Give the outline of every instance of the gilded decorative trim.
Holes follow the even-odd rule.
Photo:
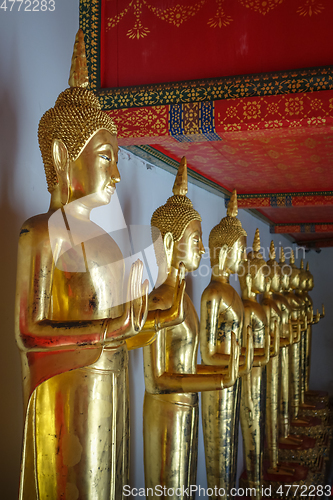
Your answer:
[[[280,223],[270,226],[270,232],[273,233],[283,234],[286,233],[318,233],[333,232],[333,222],[326,222],[324,223],[318,222],[316,223]]]
[[[316,463],[317,458],[321,451],[317,444],[314,448],[294,450],[288,449],[279,449],[279,460],[283,462],[297,462],[303,465],[310,467],[314,467]]]
[[[329,191],[323,192],[311,192],[289,193],[278,193],[274,194],[270,193],[254,194],[237,194],[238,198],[238,208],[268,208],[270,207],[275,208],[279,207],[324,206],[322,205],[328,206],[333,205],[333,192]],[[225,205],[227,208],[229,201],[229,196],[225,200]]]
[[[325,67],[274,73],[268,73],[231,77],[170,83],[131,87],[125,87],[109,89],[99,89],[97,95],[103,108],[107,110],[131,107],[153,106],[160,105],[209,101],[238,98],[275,95],[311,92],[322,90],[333,90],[333,66]]]
[[[179,142],[192,142],[221,141],[221,138],[215,131],[214,102],[209,101],[207,102],[196,102],[181,104],[174,104],[169,106],[169,131],[171,136]]]
[[[322,67],[291,71],[286,71],[239,76],[198,80],[150,85],[104,89],[100,89],[100,0],[80,0],[80,27],[84,30],[90,80],[90,88],[96,93],[103,109],[108,110],[125,108],[151,106],[210,101],[236,98],[301,93],[333,89],[333,66]]]
[[[88,69],[89,75],[90,89],[95,92],[100,88],[100,0],[80,0],[80,15],[79,24],[84,33]]]

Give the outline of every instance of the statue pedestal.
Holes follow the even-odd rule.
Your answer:
[[[279,457],[282,462],[294,462],[302,465],[306,467],[311,467],[315,466],[317,458],[320,453],[320,449],[317,442],[314,438],[303,435],[301,435],[302,441],[300,444],[289,444],[279,443]]]
[[[302,500],[301,491],[294,496],[296,489],[302,485],[309,486],[313,483],[314,477],[312,472],[306,467],[295,462],[291,463],[278,463],[281,468],[285,467],[293,469],[293,474],[284,474],[282,469],[280,473],[271,473],[269,470],[269,463],[264,461],[263,470],[263,491],[266,491],[268,497],[269,493],[271,498],[281,498],[285,497],[280,492],[286,492],[289,486],[291,486],[289,497]]]
[[[320,402],[325,403],[325,404],[328,409],[329,405],[329,394],[325,391],[306,390],[305,395],[305,401],[310,404],[314,402]]]

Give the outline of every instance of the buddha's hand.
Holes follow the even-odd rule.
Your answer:
[[[302,326],[303,328],[302,329],[306,330],[308,325],[307,316],[305,312],[304,317],[304,324]]]
[[[289,345],[292,345],[294,340],[293,330],[292,323],[291,319],[289,318],[288,322],[289,328]]]
[[[268,364],[270,357],[270,351],[271,337],[269,333],[265,335],[265,344],[264,348],[254,348],[254,359],[253,366],[258,367],[262,367]]]
[[[123,314],[118,318],[108,320],[108,322],[105,341],[110,340],[119,339],[124,340],[135,335],[140,332],[146,320],[148,312],[148,289],[149,283],[147,279],[142,284],[143,264],[139,259],[132,264],[127,289],[127,299]]]
[[[316,324],[320,321],[321,315],[319,312],[318,308],[317,311],[317,312],[315,317],[313,323]]]
[[[245,351],[244,356],[244,362],[241,366],[240,364],[239,373],[239,377],[243,376],[247,374],[251,371],[253,364],[254,355],[253,336],[252,329],[250,325],[248,325],[247,330],[247,339]]]
[[[325,307],[323,303],[322,305],[322,314],[320,314],[320,318],[324,318],[325,316]]]
[[[293,321],[294,343],[298,343],[300,341],[301,337],[301,331],[302,331],[300,318],[298,316],[297,321]]]
[[[227,375],[223,379],[222,388],[230,387],[234,385],[238,377],[239,371],[239,361],[240,349],[234,332],[231,332],[231,343],[230,358]]]
[[[185,318],[184,303],[184,296],[186,283],[184,277],[185,279],[185,266],[182,262],[179,264],[179,268],[175,287],[173,301],[172,306],[168,309],[159,311],[155,323],[155,331],[177,325],[183,322]]]

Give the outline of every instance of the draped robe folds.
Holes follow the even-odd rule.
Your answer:
[[[117,317],[122,313],[124,264],[121,252],[113,240],[98,227],[98,237],[89,239],[66,252],[54,263],[47,224],[49,213],[26,221],[21,231],[18,256],[17,317],[16,337],[21,353],[25,408],[25,420],[20,483],[20,500],[63,499],[70,500],[115,500],[122,497],[123,484],[128,484],[129,428],[128,352],[125,342],[115,340],[102,346],[100,342],[102,331],[79,335],[71,335],[71,326],[111,317]],[[43,308],[41,315],[53,329],[54,335],[44,335],[42,326],[29,330],[35,309]],[[83,269],[79,262],[83,260],[82,249],[84,254]]]
[[[145,486],[152,489],[152,495],[148,497],[154,499],[162,498],[175,499],[180,497],[176,493],[196,484],[198,435],[198,393],[181,393],[173,392],[171,388],[160,388],[156,371],[156,366],[167,368],[167,374],[161,369],[162,374],[172,377],[173,373],[182,374],[196,374],[199,326],[198,317],[193,304],[186,292],[184,297],[185,319],[180,325],[158,331],[155,342],[143,348],[146,392],[144,401],[143,418]],[[164,285],[151,293],[149,298],[152,304],[157,304],[156,297],[166,298]],[[160,494],[159,487],[169,489],[169,494],[165,496]],[[194,498],[193,493],[189,495],[189,500]],[[174,495],[170,494],[173,489]]]
[[[203,392],[201,396],[203,429],[208,488],[217,488],[220,492],[225,491],[225,497],[229,496],[231,488],[235,488],[236,482],[239,418],[241,379],[237,379],[233,386],[222,390]],[[242,334],[244,315],[244,308],[240,297],[229,283],[219,283],[213,280],[203,293],[201,307],[201,316],[207,318],[206,329],[201,329],[201,354],[204,359],[203,345],[205,341],[205,350],[222,354],[230,354],[231,342],[231,332],[235,333],[237,341],[242,345]],[[214,492],[211,499],[224,498]],[[209,354],[206,361],[214,366],[214,359],[208,359]]]

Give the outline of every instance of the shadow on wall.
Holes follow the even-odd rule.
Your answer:
[[[13,93],[9,87],[0,86],[0,173],[1,177],[0,184],[1,242],[0,251],[1,273],[0,302],[1,306],[1,344],[0,367],[0,388],[1,400],[0,423],[0,466],[1,474],[0,485],[1,497],[8,499],[16,498],[18,493],[21,445],[23,425],[22,420],[22,409],[21,370],[19,354],[14,337],[14,308],[16,281],[16,263],[19,229],[22,221],[13,208],[13,201],[10,196],[14,191],[14,170],[17,162],[18,142],[18,114]]]

